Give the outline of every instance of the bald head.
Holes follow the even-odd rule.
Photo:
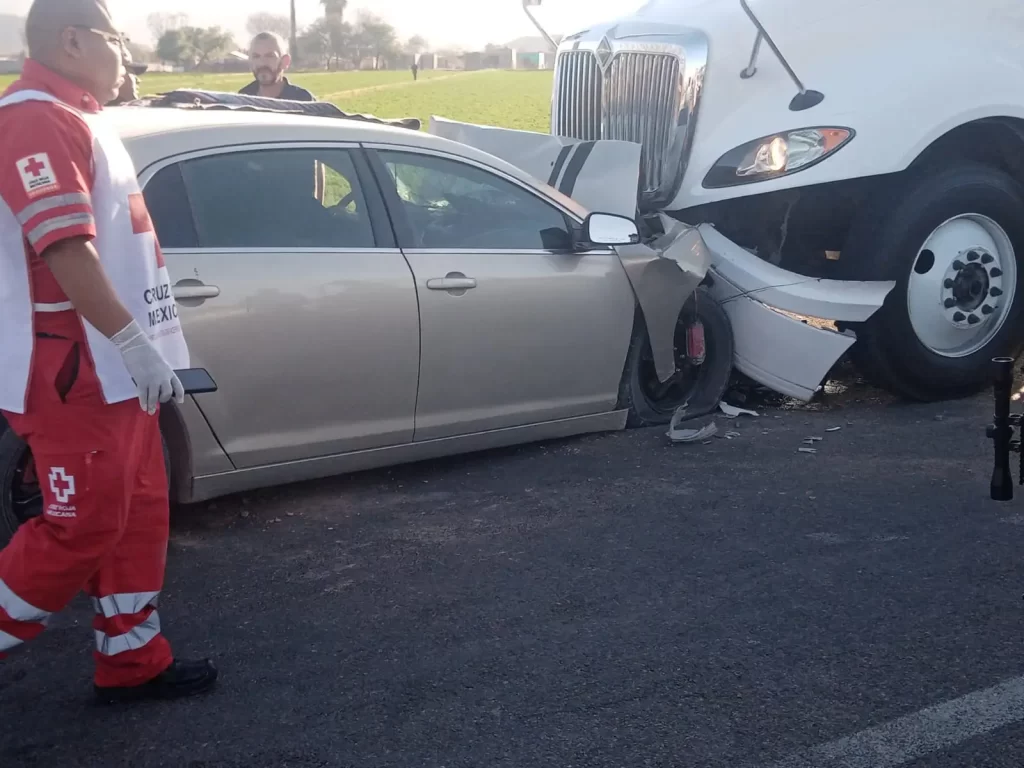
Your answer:
[[[109,101],[120,85],[122,72],[120,35],[104,0],[34,0],[27,17],[25,31],[29,57],[84,88],[102,104]]]
[[[93,29],[115,35],[119,34],[104,0],[35,0],[30,9],[26,21],[26,39],[31,57],[35,59],[60,47],[63,30],[70,28]]]

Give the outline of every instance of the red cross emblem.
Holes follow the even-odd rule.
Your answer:
[[[49,482],[50,488],[56,500],[62,504],[66,504],[71,496],[75,495],[75,480],[73,476],[67,474],[65,468],[61,467],[52,467],[49,473]]]
[[[40,162],[38,158],[32,157],[26,164],[24,168],[25,172],[31,174],[35,177],[39,177],[41,173],[46,167],[43,163]]]

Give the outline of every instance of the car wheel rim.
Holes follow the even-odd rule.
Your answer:
[[[907,295],[909,319],[918,340],[934,354],[949,358],[966,357],[985,347],[1004,326],[1015,298],[1017,279],[1017,265],[1014,248],[1004,229],[992,219],[979,214],[964,214],[948,220],[933,231],[920,250],[910,273]]]
[[[681,319],[677,325],[674,339],[676,372],[667,382],[659,382],[649,340],[645,344],[639,363],[639,379],[641,391],[649,406],[657,412],[664,414],[674,413],[677,408],[687,403],[699,390],[702,370],[710,362],[712,339],[707,340],[708,353],[703,365],[694,365],[686,355],[686,334],[689,323]]]
[[[31,453],[26,446],[18,459],[17,464],[10,487],[6,489],[8,506],[12,511],[19,524],[23,524],[29,520],[42,514],[42,495],[35,473],[35,468]]]

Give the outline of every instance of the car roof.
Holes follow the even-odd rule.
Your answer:
[[[216,147],[250,144],[311,141],[354,142],[389,144],[435,150],[478,162],[503,172],[566,205],[564,197],[545,183],[502,159],[473,147],[421,131],[362,120],[246,110],[132,106],[125,105],[105,110],[128,149],[140,174],[151,165],[174,156]],[[570,200],[578,215],[585,215],[584,208]]]

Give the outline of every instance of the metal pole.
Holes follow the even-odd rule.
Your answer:
[[[558,45],[543,27],[536,19],[529,8],[534,5],[540,5],[540,0],[522,0],[523,9],[531,21],[551,47],[553,52],[557,53],[558,49]]]
[[[296,5],[295,0],[290,0],[290,15],[291,37],[290,42],[291,56],[294,62],[299,56],[297,24],[296,15]]]
[[[994,463],[990,487],[990,498],[999,501],[1007,501],[1013,498],[1012,476],[1009,463],[1010,443],[1014,429],[1010,424],[1009,414],[1013,381],[1013,373],[1014,359],[1007,357],[993,358],[995,368],[994,389],[994,413],[992,435],[994,446]]]

